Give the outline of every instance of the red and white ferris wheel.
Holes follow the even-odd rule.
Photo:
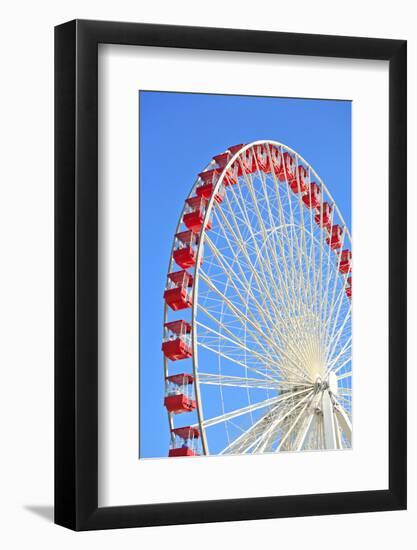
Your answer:
[[[165,393],[164,405],[168,411],[170,443],[169,456],[257,453],[319,449],[345,449],[352,445],[352,397],[351,334],[352,258],[350,233],[335,202],[319,177],[300,155],[285,145],[274,141],[265,140],[236,145],[215,156],[197,178],[181,212],[173,241],[164,296],[164,333],[162,347],[164,359]]]

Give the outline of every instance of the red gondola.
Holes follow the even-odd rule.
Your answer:
[[[183,446],[170,448],[168,456],[171,457],[178,457],[193,456],[197,456],[197,453],[195,452],[184,443]]]
[[[219,167],[220,171],[224,169],[234,154],[238,152],[244,145],[241,144],[230,147],[229,150],[213,157],[213,159]],[[223,182],[225,187],[236,184],[238,180],[238,178],[242,173],[241,166],[239,161],[237,161],[228,169],[224,177]]]
[[[187,210],[183,217],[183,222],[187,228],[195,233],[200,233],[203,223],[207,205],[207,199],[203,197],[196,196],[186,199]],[[206,226],[206,230],[212,229],[211,220],[209,220]]]
[[[309,208],[315,208],[319,206],[321,198],[321,192],[320,188],[318,184],[313,181],[307,188],[306,193],[302,197],[304,204]]]
[[[330,229],[331,223],[331,218],[332,208],[327,202],[323,202],[323,204],[317,208],[314,218],[316,224],[323,228]]]
[[[292,169],[293,157],[287,152],[282,153],[279,149],[275,147],[271,147],[271,154],[273,162],[275,174],[281,182],[285,182],[288,174],[290,173]]]
[[[287,151],[282,154],[280,150],[275,147],[271,147],[271,153],[274,167],[274,171],[280,181],[284,182],[285,181],[291,182],[294,177],[294,157]]]
[[[198,428],[191,426],[187,426],[185,427],[176,428],[171,430],[171,434],[173,435],[173,442],[169,451],[169,457],[198,456],[196,440],[198,440],[200,436]]]
[[[176,395],[172,394],[165,397],[164,404],[168,411],[169,412],[175,414],[180,414],[188,412],[192,412],[195,408],[196,404],[195,400],[190,399],[185,395],[180,393]]]
[[[333,225],[330,230],[329,235],[330,236],[326,238],[326,243],[334,250],[341,248],[342,244],[342,238],[343,232],[342,228],[338,225]]]
[[[254,148],[249,148],[243,153],[241,157],[241,161],[243,165],[245,174],[251,174],[257,170],[257,167],[255,159],[255,155],[253,149]]]
[[[238,144],[236,145],[235,145],[228,147],[228,152],[229,150],[232,156],[236,154],[239,151],[246,145],[244,144]]]
[[[170,322],[164,324],[164,334],[162,346],[162,351],[167,358],[173,361],[185,359],[192,357],[191,334],[191,326],[187,321],[181,320]]]
[[[243,152],[236,161],[233,166],[237,165],[236,166],[237,170],[237,176],[239,177],[245,174],[250,174],[257,170],[256,169],[255,157],[251,148]],[[236,154],[239,151],[246,145],[243,144],[240,144],[229,147],[229,150],[232,155]]]
[[[290,153],[286,151],[283,155],[283,163],[282,170],[283,174],[282,181],[283,181],[287,180],[288,182],[292,181],[295,175],[295,167],[294,158]]]
[[[192,307],[192,299],[190,289],[193,284],[193,276],[184,270],[181,271],[169,273],[167,287],[164,293],[164,298],[168,306],[175,311]]]
[[[220,175],[221,171],[221,169],[215,168],[211,168],[213,169],[206,170],[198,174],[199,178],[201,178],[203,184],[211,184],[215,185]]]
[[[280,149],[274,146],[270,145],[270,151],[272,163],[272,167],[275,175],[277,176],[280,181],[285,181],[285,173],[283,155]]]
[[[255,146],[255,156],[259,169],[265,173],[271,173],[271,163],[272,157],[270,148],[268,144],[259,144]]]
[[[196,188],[196,193],[198,197],[203,197],[207,199],[211,197],[214,188],[220,176],[220,172],[216,169],[211,169],[213,170],[208,170],[199,174],[199,176],[202,180],[202,184]],[[223,200],[223,190],[219,190],[215,195],[214,199],[217,203],[221,203]]]
[[[305,180],[307,175],[307,172],[303,165],[298,165],[296,170],[290,173],[291,174],[288,178],[288,182],[292,191],[295,193],[300,193],[298,192],[304,193],[307,189],[307,185]]]
[[[216,161],[218,168],[214,168],[205,172],[201,172],[198,176],[203,177],[202,174],[205,174],[211,171],[216,172],[220,175],[221,171],[225,168],[232,156],[227,150],[226,153],[222,153],[221,155],[217,155],[212,159]],[[229,185],[235,185],[237,182],[237,167],[236,163],[229,168],[224,176],[223,180],[223,184],[226,188]]]
[[[225,174],[223,181],[224,186],[226,187],[229,185],[235,185],[238,181],[238,168],[237,163],[234,163],[227,171]]]
[[[224,186],[233,185],[237,183],[238,179],[238,168],[237,163],[234,163],[227,171],[224,177],[223,182]],[[231,159],[232,155],[230,151],[223,152],[225,153],[217,155],[213,158],[218,166],[219,173],[223,170]]]
[[[193,411],[196,407],[196,402],[193,396],[193,386],[194,380],[192,375],[188,374],[179,374],[177,375],[169,376],[165,379],[166,385],[166,392],[164,402],[165,407],[167,408],[168,412],[175,414],[180,414]]]
[[[344,274],[348,273],[351,269],[351,265],[352,255],[351,251],[347,249],[346,249],[342,251],[340,256],[339,271]]]
[[[186,269],[195,265],[197,250],[198,240],[198,236],[190,230],[188,230],[176,234],[173,255],[174,260],[181,268]]]
[[[231,153],[228,151],[225,152],[220,154],[213,157],[213,159],[221,170],[223,170],[229,161],[231,157]]]

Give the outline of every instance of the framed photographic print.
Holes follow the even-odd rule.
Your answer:
[[[55,28],[56,265],[56,315],[55,522],[79,530],[405,509],[406,505],[406,41],[92,21],[71,21]]]

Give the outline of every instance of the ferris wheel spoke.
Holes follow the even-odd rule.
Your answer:
[[[343,406],[346,409],[344,410],[350,411],[351,409],[352,401],[351,396],[346,396],[338,394],[338,400],[339,404]]]
[[[252,200],[253,207],[257,217],[257,225],[259,228],[263,243],[268,242],[268,234],[263,217],[259,209],[259,202],[255,191],[255,187],[251,178],[245,175],[246,185]],[[263,271],[268,273],[271,283],[274,279],[274,273],[279,273],[280,271],[278,263],[276,259],[276,252],[275,247],[265,247],[263,250],[263,254],[261,254],[261,250],[258,245],[258,260],[264,259],[265,270],[264,268]],[[266,200],[267,210],[269,214],[271,226],[274,227],[274,224],[270,210],[270,202]],[[273,259],[275,261],[275,269],[273,268],[269,254],[271,251]],[[275,290],[275,295],[277,289],[276,285],[273,285],[273,289]],[[277,299],[282,302],[281,297],[276,295]],[[244,206],[245,202],[243,202]]]
[[[238,274],[234,271],[233,266],[223,257],[225,253],[218,249],[215,243],[208,236],[207,242],[212,253],[224,275],[228,278],[232,285],[237,290],[240,286],[239,296],[246,302],[242,297],[242,292],[244,292],[251,297],[258,311],[262,311],[262,317],[267,317],[272,321],[270,310],[271,308],[269,303],[270,297],[261,285],[259,279],[256,279],[257,287],[257,294],[259,298],[255,297],[255,290],[250,284],[244,269],[245,266],[253,275],[253,267],[249,261],[247,265],[242,266],[238,261],[237,252],[235,253],[235,257],[231,259],[238,268],[239,272]],[[229,241],[230,248],[232,246]]]
[[[343,322],[337,332],[333,337],[327,346],[327,350],[332,349],[334,350],[343,334],[346,325],[350,319],[351,305],[349,305],[349,307],[348,312],[343,321]],[[328,350],[327,355],[330,354]]]
[[[345,281],[347,277],[344,277],[341,282],[339,278],[335,275],[334,279],[332,296],[332,300],[327,311],[326,309],[327,322],[325,328],[325,337],[327,353],[326,360],[332,352],[333,353],[336,348],[336,344],[339,338],[338,337],[334,343],[334,336],[338,322],[341,308],[345,301]],[[349,302],[349,307],[346,312],[342,326],[344,327],[347,321],[350,321],[351,311],[351,306]],[[337,253],[337,264],[336,275],[339,271],[341,258],[341,253]],[[343,250],[345,237],[347,232],[346,228],[344,226],[341,247]],[[340,286],[338,294],[336,298],[336,291],[338,282]],[[337,312],[334,317],[334,311],[337,305]],[[331,326],[332,328],[330,333]]]
[[[348,329],[351,327],[347,326],[350,322],[350,317],[343,327],[344,321],[340,322],[339,326],[344,332],[341,338],[338,339],[336,344],[333,349],[331,347],[326,360],[327,368],[327,372],[330,372],[331,370],[335,370],[340,362],[345,360],[348,353],[350,357],[352,353],[352,334]],[[337,333],[334,338],[334,340],[336,339]]]
[[[255,231],[252,228],[252,222],[249,218],[247,202],[243,196],[242,191],[242,186],[238,186],[237,192],[233,188],[231,195],[241,212],[242,217],[245,219],[247,227],[251,237],[251,241],[256,249],[256,256],[259,270],[261,270],[262,276],[268,283],[268,287],[272,284],[272,288],[276,291],[276,286],[274,282],[276,278],[276,274],[280,275],[281,272],[278,266],[273,274],[272,265],[269,258],[269,250],[275,252],[275,247],[268,247],[264,248],[265,242],[267,242],[267,238],[265,226],[259,212],[255,213],[256,224]],[[246,177],[246,187],[252,199],[254,195],[254,186],[252,181]],[[281,304],[292,304],[295,300],[288,299],[286,300],[280,300]],[[262,245],[258,244],[257,235],[262,235]],[[287,284],[280,287],[286,290],[289,288]],[[231,204],[229,200],[228,205],[232,211]],[[239,226],[235,230],[240,231]],[[263,263],[258,261],[263,259]]]
[[[263,281],[267,280],[265,273],[261,273],[264,278],[263,280],[252,264],[252,260],[247,249],[247,245],[244,240],[237,235],[231,225],[228,218],[225,214],[222,209],[218,209],[221,215],[222,220],[224,224],[220,224],[224,232],[226,241],[230,244],[230,236],[232,236],[237,246],[245,259],[245,265],[251,272],[259,290],[260,294],[264,294],[267,298],[266,302],[273,317],[276,317],[276,309],[274,305],[274,302],[267,284]]]
[[[255,263],[259,257],[260,251],[256,248],[256,256],[252,260],[247,253],[246,256],[246,263],[245,267],[247,267],[249,279],[245,276],[244,282],[247,286],[248,295],[254,296],[252,291],[253,285],[252,281],[256,282],[256,285],[263,296],[262,305],[264,313],[272,322],[268,323],[267,326],[276,327],[280,317],[282,318],[282,314],[276,306],[276,302],[281,303],[285,303],[279,295],[279,289],[275,288],[273,297],[270,291],[271,286],[264,268],[261,266]]]
[[[254,350],[248,347],[235,339],[230,338],[201,323],[197,321],[198,326],[199,326],[210,334],[214,334],[216,337],[221,339],[233,345],[232,346],[231,349],[239,348],[243,350],[243,351],[252,355],[267,368],[276,375],[280,372],[278,370],[280,365],[277,361],[275,361],[271,358],[265,358],[261,353]],[[274,365],[276,369],[272,369],[270,365]]]
[[[248,451],[248,449],[252,448],[264,431],[264,427],[268,422],[269,417],[274,413],[275,407],[269,410],[263,415],[257,421],[231,442],[219,453],[220,455],[227,454],[243,454]]]
[[[220,290],[213,284],[211,280],[205,277],[203,273],[200,273],[201,277],[211,289],[218,293],[222,298],[224,302],[228,307],[236,316],[236,320],[240,322],[245,328],[252,333],[254,332],[247,328],[248,323],[253,328],[255,332],[259,334],[271,348],[275,350],[282,355],[292,364],[295,371],[299,372],[302,377],[306,379],[308,378],[299,367],[294,359],[284,350],[279,348],[278,344],[266,335],[264,330],[256,323],[255,323],[250,319],[229,300],[228,297],[224,296]],[[247,324],[243,322],[246,321]]]
[[[334,279],[332,287],[331,298],[330,302],[326,308],[326,316],[327,320],[325,324],[324,336],[325,340],[326,349],[328,350],[327,344],[331,341],[334,333],[335,324],[329,322],[333,315],[334,307],[335,309],[336,291],[337,287],[340,283],[340,279],[337,275],[339,271],[341,258],[341,254],[337,252],[337,260],[336,264],[337,268],[334,272]],[[345,236],[347,234],[343,230],[342,243],[340,248],[343,249]],[[339,295],[340,297],[340,292],[344,292],[344,285],[341,285],[341,289],[339,291]],[[331,325],[333,329],[331,336],[329,334]]]
[[[225,332],[234,340],[237,336],[236,331],[239,326],[241,327],[241,331],[243,331],[246,336],[250,336],[255,343],[262,348],[272,361],[272,355],[275,355],[276,351],[275,347],[272,350],[270,344],[265,341],[265,339],[259,336],[259,331],[255,332],[250,330],[239,316],[235,310],[233,310],[233,314],[227,316],[223,311],[219,319],[216,317],[213,311],[199,304],[199,310],[218,327],[216,334],[220,337],[219,331]],[[257,324],[257,320],[252,318],[253,322]]]
[[[279,189],[279,183],[274,173],[273,178],[275,193],[277,201],[280,223],[288,222],[285,226],[286,236],[286,240],[291,243],[294,238],[294,218],[292,210],[290,208],[290,213],[288,221],[284,210],[282,198]],[[300,277],[296,269],[293,252],[293,247],[289,246],[290,255],[291,275],[289,274],[288,267],[288,263],[286,259],[286,254],[282,254],[286,261],[282,263],[288,278],[290,278],[295,298],[297,295],[294,285],[294,282]],[[297,325],[298,321],[298,318],[302,309],[305,314],[305,308],[301,306],[300,307],[293,317]],[[288,180],[286,183],[287,194],[287,198],[290,202],[288,186]],[[300,299],[294,298],[294,303],[300,303]],[[298,248],[298,241],[294,248]],[[290,227],[290,233],[288,230]]]
[[[333,319],[333,311],[330,312],[329,320],[332,319],[333,328],[330,334],[329,330],[326,344],[329,344],[333,340],[335,333],[337,327],[339,323],[340,312],[343,304],[345,302],[344,297],[345,290],[343,285],[340,291],[340,300],[336,315],[335,315]],[[325,360],[328,361],[335,352],[336,347],[326,346],[328,350],[328,355]],[[350,306],[345,313],[345,318],[350,322],[351,313]],[[330,326],[330,321],[328,321],[327,325]]]
[[[325,230],[321,229],[319,232],[318,243],[318,259],[317,268],[313,276],[313,288],[318,289],[317,293],[318,299],[316,300],[315,311],[317,319],[317,334],[322,346],[322,326],[323,322],[322,315],[322,309],[324,297],[323,296],[323,270],[326,254],[323,253],[324,243],[324,236]],[[319,212],[323,212],[324,197],[323,188],[324,187],[320,186],[320,201]],[[327,249],[327,255],[330,256],[330,251]]]
[[[270,360],[273,360],[272,356],[276,350],[270,350],[270,346],[265,343],[262,339],[260,340],[257,333],[248,332],[245,324],[242,324],[240,319],[236,317],[236,314],[231,315],[229,321],[224,322],[225,315],[223,311],[220,319],[216,318],[214,314],[205,307],[200,304],[198,309],[203,312],[208,318],[214,322],[219,329],[225,332],[231,337],[233,342],[236,337],[236,320],[241,326],[245,334],[249,334],[255,341],[266,353]],[[213,332],[220,337],[224,335],[213,329],[208,328]]]
[[[301,391],[293,392],[289,392],[278,399],[274,407],[272,408],[254,424],[234,441],[227,446],[220,454],[228,454],[232,452],[239,452],[244,453],[251,449],[255,452],[263,452],[259,449],[264,446],[265,440],[270,433],[271,428],[276,429],[282,421],[302,403],[302,399],[293,406],[287,407],[280,415],[281,407],[299,397],[307,395],[307,398],[311,393],[311,389],[307,389]],[[265,422],[268,428],[265,432],[264,426]]]
[[[289,204],[289,215],[291,231],[291,238],[294,245],[291,249],[291,254],[295,253],[298,261],[298,272],[297,276],[298,284],[298,302],[302,310],[302,314],[306,315],[306,307],[304,297],[306,293],[305,288],[305,284],[302,265],[303,251],[300,244],[301,236],[303,232],[302,228],[300,228],[300,241],[294,227],[296,225],[294,213],[293,201],[290,196],[290,188],[287,176],[285,173],[287,199]],[[293,261],[294,268],[297,264],[294,259]],[[300,223],[302,223],[301,218],[300,219]]]
[[[270,357],[265,358],[261,351],[265,354],[265,347],[260,347],[258,352],[251,348],[247,347],[244,343],[228,337],[201,323],[200,321],[196,323],[209,334],[215,336],[213,340],[213,345],[210,346],[207,336],[203,333],[201,337],[200,345],[216,354],[218,351],[215,346],[219,341],[219,339],[229,345],[229,352],[228,357],[232,359],[231,353],[236,353],[236,348],[240,349],[245,353],[238,363],[254,370],[254,366],[249,363],[247,354],[254,357],[258,365],[262,365],[264,369],[270,372],[270,376],[277,378],[285,377],[298,385],[305,383],[305,379],[301,378],[299,372],[295,371],[289,367]],[[222,347],[223,350],[227,349],[224,344]],[[258,369],[255,370],[262,372]]]
[[[280,411],[275,420],[271,421],[271,425],[265,432],[262,437],[262,440],[259,442],[253,452],[264,452],[268,445],[273,442],[276,437],[276,431],[280,428],[282,423],[293,413],[302,405],[310,401],[313,395],[313,391],[310,389],[306,394],[299,399],[297,399],[295,404],[291,402],[288,407],[282,411]],[[292,396],[294,399],[296,391],[294,392]]]
[[[285,433],[281,439],[279,443],[275,452],[279,452],[289,438],[293,434],[295,427],[299,424],[300,420],[305,413],[307,409],[311,404],[311,403],[315,395],[310,395],[308,400],[303,407]]]
[[[323,256],[322,251],[324,245],[324,235],[325,231],[322,231],[321,240],[321,248],[320,248],[322,256],[320,264],[319,282],[320,288],[320,294],[322,298],[320,305],[320,313],[319,317],[321,334],[323,335],[326,318],[328,304],[330,283],[333,270],[332,269],[332,264],[331,260],[333,255],[333,252],[330,246],[327,247],[327,251]],[[330,227],[332,227],[334,223],[334,214],[335,212],[334,205],[331,206],[330,223]],[[324,265],[326,268],[324,275],[325,280],[323,286],[323,273],[322,271]]]
[[[299,273],[300,263],[297,268],[297,263],[294,258],[294,254],[296,254],[298,260],[300,251],[298,237],[295,231],[296,224],[293,213],[292,202],[289,191],[289,184],[286,174],[285,176],[284,193],[279,192],[279,188],[280,184],[277,180],[275,174],[273,174],[276,194],[280,212],[281,218],[282,219],[287,221],[286,227],[287,228],[287,241],[292,244],[289,248],[292,272],[292,277],[294,281],[298,281],[298,289],[295,290],[295,297],[299,305],[302,305],[299,300],[300,296],[299,285],[300,282],[299,277]],[[287,212],[285,212],[283,202],[283,195],[285,195],[288,207]],[[283,152],[281,148],[281,155]]]
[[[263,371],[247,363],[242,361],[237,358],[232,356],[224,351],[220,351],[206,343],[202,343],[201,347],[208,351],[213,353],[213,355],[218,356],[226,360],[231,363],[235,364],[239,366],[246,371],[247,370],[253,372],[273,381],[276,381],[276,373],[273,371],[273,375]]]
[[[256,299],[253,290],[253,286],[250,281],[254,276],[256,270],[252,263],[248,263],[247,267],[249,272],[250,279],[248,279],[246,274],[243,270],[241,266],[239,266],[239,277],[234,271],[232,267],[226,262],[220,260],[221,256],[220,252],[209,237],[207,241],[213,253],[218,260],[224,273],[229,279],[237,281],[242,285],[246,285],[245,292],[253,299],[257,306],[258,311],[261,311],[263,317],[268,317],[269,321],[266,326],[273,325],[277,322],[277,313],[282,320],[282,314],[274,307],[271,313],[271,305],[266,299],[266,293],[262,292],[259,297],[262,299],[262,304]],[[282,298],[280,302],[285,303]],[[236,288],[235,283],[234,286]]]
[[[319,309],[319,302],[318,285],[316,285],[316,273],[321,270],[321,265],[319,266],[320,257],[316,258],[317,254],[317,248],[320,247],[320,239],[322,231],[320,231],[320,235],[317,237],[317,226],[313,227],[313,210],[311,207],[310,212],[310,227],[309,231],[310,249],[308,262],[309,266],[308,268],[307,279],[310,290],[310,308],[313,314],[314,322],[314,326],[317,337],[319,336],[320,332]]]
[[[339,380],[339,381],[343,379],[348,378],[352,376],[352,372],[350,371],[346,373],[344,373],[341,375],[336,378]]]
[[[229,310],[233,315],[235,320],[242,325],[242,327],[263,340],[276,351],[276,343],[264,332],[266,332],[257,320],[253,320],[248,317],[226,296],[222,292],[213,282],[202,273],[200,275],[202,280],[220,297]],[[198,306],[206,313],[209,311],[202,306]],[[252,328],[250,329],[246,328],[248,324]]]
[[[311,270],[309,273],[309,280],[312,291],[312,299],[311,306],[316,321],[315,325],[317,336],[319,336],[321,328],[320,309],[322,300],[322,296],[319,290],[320,284],[322,282],[323,264],[323,248],[324,230],[319,228],[319,226],[314,222],[315,208],[309,208],[310,226],[310,256],[309,263]],[[322,187],[319,186],[320,194],[321,208],[324,193]],[[309,185],[311,185],[311,171],[309,168]]]
[[[331,369],[330,367],[329,371],[330,373],[330,371],[336,374],[345,367],[351,363],[351,357],[349,356],[339,365],[338,366],[336,362],[337,368]],[[349,348],[349,352],[351,349],[352,348]]]
[[[297,274],[293,259],[293,253],[291,245],[293,239],[290,237],[289,226],[292,231],[291,219],[287,219],[287,216],[284,211],[282,197],[279,188],[280,184],[277,179],[273,172],[273,186],[275,194],[277,213],[278,218],[279,216],[280,225],[284,227],[285,231],[285,241],[277,243],[281,251],[281,256],[285,261],[282,262],[283,269],[286,277],[287,282],[286,286],[290,287],[294,296],[292,302],[294,306],[297,302],[297,292],[294,283],[297,279]],[[284,242],[288,244],[290,260],[287,259],[287,255],[283,248]],[[294,316],[297,317],[298,313],[294,308]],[[291,274],[289,271],[288,263],[291,267]],[[282,271],[278,266],[278,272]]]
[[[313,208],[309,208],[310,234],[311,236],[310,241],[309,266],[308,281],[312,280],[310,285],[311,293],[311,298],[312,300],[310,305],[316,319],[315,326],[317,334],[319,330],[318,313],[318,301],[317,286],[315,285],[316,263],[316,234],[315,236],[317,225],[313,221]],[[310,188],[312,181],[311,172],[311,168],[308,166],[308,184]],[[320,195],[322,198],[323,194],[320,186]],[[320,231],[320,236],[321,238],[322,231]]]
[[[219,251],[210,238],[205,239],[211,250],[218,260],[218,263],[227,279],[228,279],[243,305],[247,306],[248,304],[234,281],[239,279],[230,264],[221,259]],[[265,307],[265,303],[260,304],[253,293],[250,285],[242,271],[240,275],[243,278],[242,283],[246,283],[246,287],[245,291],[250,298],[250,304],[255,306],[257,314],[262,318],[265,328],[268,332],[270,337],[273,337],[273,330],[267,328],[274,325],[274,321],[270,316],[269,309]],[[251,308],[248,308],[248,312],[252,318]]]
[[[252,449],[254,453],[259,453],[266,452],[267,448],[270,451],[271,445],[276,438],[278,433],[281,428],[281,424],[284,419],[285,418],[277,416],[275,410],[275,419],[272,419],[269,426],[264,431],[259,434],[256,440],[253,444]]]
[[[242,295],[233,280],[234,270],[227,264],[225,265],[219,260],[223,273],[230,282],[232,286],[239,298],[241,303],[246,307],[246,309],[252,320],[259,322],[254,317],[252,312],[253,308],[247,306],[255,306],[256,311],[261,319],[262,323],[262,328],[266,331],[270,338],[274,338],[277,334],[279,336],[279,340],[285,344],[287,348],[297,348],[292,350],[296,357],[304,354],[303,353],[296,339],[291,340],[286,337],[284,332],[279,327],[275,321],[269,317],[269,313],[267,309],[258,303],[251,290],[251,285],[248,284],[247,289],[247,293],[251,300],[249,303]],[[212,243],[210,238],[206,239],[214,255],[217,257],[219,253],[216,246]],[[281,313],[279,313],[281,323],[285,326],[285,320]],[[274,327],[267,331],[268,326]],[[303,359],[306,359],[305,354]]]
[[[301,192],[297,193],[298,201],[298,210],[301,214],[299,223],[300,227],[300,237],[299,241],[300,247],[300,263],[303,273],[306,272],[306,276],[302,279],[303,285],[303,292],[307,301],[307,310],[312,310],[313,306],[312,301],[312,290],[309,281],[310,267],[311,269],[310,258],[308,252],[306,236],[307,232],[305,220],[305,210],[303,206]],[[297,174],[300,162],[298,156],[296,156],[296,168]],[[299,175],[297,175],[297,181],[299,185]],[[286,192],[289,193],[289,187]]]
[[[283,245],[283,240],[275,238],[276,234],[276,231],[272,231],[273,242],[273,246],[269,247],[273,256],[274,269],[279,278],[282,279],[282,271],[277,254],[277,249],[280,249],[281,258],[285,259],[285,264],[284,269],[286,272],[287,280],[281,284],[281,288],[287,289],[289,285],[287,284],[294,281],[294,272],[293,276],[289,277],[287,266],[288,264],[287,255],[285,252]],[[277,226],[275,221],[274,223],[274,215],[271,208],[271,202],[268,198],[267,189],[267,178],[265,174],[261,174],[260,179],[266,205],[271,227]],[[288,228],[289,224],[288,223],[284,225],[287,232],[287,239],[288,237]],[[296,294],[293,283],[292,286],[294,298]],[[287,299],[290,299],[290,303],[295,303],[295,300],[291,300],[287,293]],[[277,212],[275,217],[278,217],[278,208],[276,208]],[[282,200],[281,202],[281,208],[282,206]],[[281,220],[282,222],[282,215]]]
[[[332,371],[336,373],[339,369],[334,368],[334,365],[337,365],[337,362],[342,358],[345,353],[351,353],[352,347],[352,335],[350,334],[347,338],[342,347],[339,351],[335,350],[330,356],[327,363],[328,365],[328,372]],[[333,359],[333,357],[337,352],[337,354]]]
[[[257,443],[255,452],[272,452],[274,444],[282,438],[285,430],[285,425],[288,420],[306,400],[310,401],[313,395],[311,387],[310,390],[307,394],[296,399],[291,399],[286,402],[283,407],[276,409],[275,419],[270,424],[268,428]]]
[[[300,322],[300,318],[298,317],[294,314],[290,315],[290,317],[286,319],[285,323],[286,325],[291,324],[295,332],[295,335],[302,332],[305,327]],[[300,349],[300,345],[297,345],[300,355],[303,356],[303,360],[307,360],[306,354],[310,353],[311,355],[311,346],[307,349],[303,351]],[[292,340],[298,344],[298,339],[292,335]]]
[[[238,417],[260,409],[270,407],[276,404],[280,397],[274,397],[237,409],[232,411],[215,417],[203,420],[203,424],[204,428],[208,428],[217,424],[225,422],[234,418]]]
[[[218,385],[243,388],[247,387],[261,389],[278,391],[282,390],[283,386],[279,381],[266,380],[262,378],[253,378],[233,376],[208,373],[204,373],[200,372],[198,376],[200,384],[213,385],[219,386]]]
[[[306,415],[304,423],[299,432],[296,443],[294,447],[294,451],[300,451],[304,448],[307,441],[311,435],[311,433],[314,423],[315,415],[312,411],[312,414]]]

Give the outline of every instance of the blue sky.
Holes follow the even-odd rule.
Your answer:
[[[336,202],[349,228],[351,228],[351,102],[343,101],[174,93],[140,91],[139,96],[140,122],[140,436],[140,457],[163,457],[167,455],[169,440],[167,417],[163,404],[163,370],[161,348],[163,313],[163,293],[172,240],[183,204],[197,175],[213,157],[231,145],[269,138],[281,142],[296,150],[315,170],[325,183]]]

